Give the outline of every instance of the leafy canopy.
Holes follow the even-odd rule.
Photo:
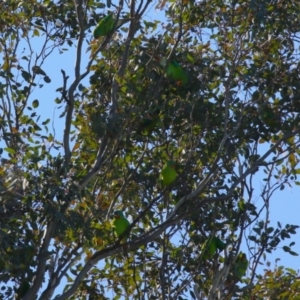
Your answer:
[[[293,242],[287,243],[299,226],[291,224],[270,226],[270,209],[274,193],[294,183],[298,186],[300,86],[297,44],[299,37],[299,4],[295,1],[270,2],[266,1],[163,1],[155,4],[164,14],[164,18],[157,21],[151,1],[139,2],[60,1],[42,0],[18,1],[1,1],[0,48],[1,143],[0,192],[0,280],[3,285],[0,292],[3,299],[50,299],[59,294],[56,299],[184,299],[215,299],[219,293],[222,299],[250,299],[254,294],[262,298],[276,290],[276,296],[286,299],[283,289],[286,283],[299,298],[298,284],[289,285],[296,274],[291,270],[276,269],[273,282],[258,274],[257,265],[267,253],[271,253],[281,245],[284,251],[294,255]],[[121,255],[124,246],[116,241],[111,224],[114,210],[123,210],[130,221],[127,255]],[[129,20],[126,24],[94,39],[93,33],[99,21],[112,12],[116,20]],[[171,186],[162,186],[160,175],[166,161],[176,161],[176,179]],[[54,69],[63,61],[69,61],[67,69]],[[258,192],[253,183],[256,178],[262,178]],[[245,253],[243,266],[239,261],[239,253]],[[51,117],[44,117],[51,107]]]

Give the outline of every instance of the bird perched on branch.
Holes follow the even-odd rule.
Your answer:
[[[123,237],[122,235],[128,228],[130,226],[130,222],[126,219],[122,211],[120,210],[116,210],[113,215],[114,217],[112,224],[112,226],[114,230],[115,235],[119,238],[122,236],[121,243],[126,243],[129,237],[129,232],[127,232]]]
[[[163,188],[164,187],[166,187],[170,185],[175,181],[177,177],[177,173],[175,169],[175,162],[171,160],[170,160],[166,162],[161,171],[160,176]],[[166,208],[168,207],[169,199],[170,195],[168,190],[167,189],[164,193],[163,202],[164,208]]]
[[[130,21],[131,19],[129,18],[116,20],[115,15],[111,13],[112,14],[109,14],[105,17],[99,21],[99,22],[95,28],[93,34],[95,39],[96,39],[102,36],[105,36],[109,34],[114,30],[116,30],[119,28],[124,24]]]
[[[162,182],[164,186],[167,186],[171,184],[175,181],[177,177],[177,173],[175,169],[175,162],[171,160],[170,160],[166,162],[166,163],[161,171],[161,176]]]

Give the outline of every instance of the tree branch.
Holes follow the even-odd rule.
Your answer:
[[[53,221],[51,221],[48,225],[46,231],[46,232],[43,243],[38,255],[37,260],[39,262],[37,268],[36,274],[34,282],[32,286],[24,297],[23,300],[30,300],[35,299],[36,296],[44,280],[47,258],[48,258],[48,254],[47,254],[51,239],[55,230],[57,223]]]
[[[71,125],[74,106],[75,99],[74,98],[74,93],[81,79],[80,72],[81,59],[82,47],[84,36],[84,24],[83,17],[84,15],[82,11],[82,0],[77,0],[79,1],[75,1],[76,11],[80,29],[79,34],[77,46],[76,60],[75,65],[75,78],[69,89],[68,94],[68,99],[67,112],[65,122],[65,126],[63,140],[65,156],[65,164],[68,168],[70,161],[71,155],[69,138]]]

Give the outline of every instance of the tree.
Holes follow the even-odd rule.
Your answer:
[[[207,2],[185,1],[155,3],[165,14],[165,20],[148,21],[147,15],[152,1],[107,3],[112,11],[105,11],[105,4],[95,1],[10,0],[0,3],[2,13],[0,41],[1,63],[1,147],[0,253],[0,281],[6,284],[1,291],[3,299],[50,299],[59,294],[55,299],[202,299],[245,299],[263,284],[256,269],[263,256],[274,251],[283,240],[283,250],[297,256],[292,249],[294,242],[285,245],[299,226],[279,223],[276,228],[269,225],[271,200],[274,193],[294,183],[298,185],[300,87],[297,51],[300,6],[294,1],[211,1]],[[61,70],[60,86],[47,96],[47,103],[55,103],[64,122],[63,139],[56,136],[62,129],[56,125],[56,119],[43,119],[41,110],[46,108],[44,91],[53,79],[45,67],[46,61],[56,65],[57,52],[67,60],[74,49],[75,70]],[[110,220],[114,210],[123,210],[126,217],[131,216],[130,239],[125,245],[114,236]],[[92,37],[94,28],[109,13],[114,14],[114,21],[128,19],[128,23],[106,31],[108,35]],[[176,180],[167,186],[162,185],[160,172],[167,161],[174,161],[176,170]],[[258,176],[264,176],[260,202],[256,203],[253,181]],[[248,245],[248,253],[241,249],[242,241]],[[42,46],[38,52],[36,43]]]
[[[299,272],[295,272],[294,270],[286,268],[281,266],[275,268],[273,272],[269,269],[265,270],[265,274],[259,276],[256,284],[251,291],[251,296],[257,299],[264,299],[264,297],[274,298],[279,299],[295,299],[299,298],[300,292]]]

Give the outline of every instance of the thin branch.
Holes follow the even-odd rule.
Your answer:
[[[141,300],[141,294],[140,289],[136,280],[136,273],[137,275],[136,264],[133,256],[133,278],[137,292],[138,300]]]
[[[79,188],[82,189],[97,175],[102,165],[103,160],[103,156],[104,156],[107,150],[108,137],[106,133],[101,143],[101,146],[99,150],[98,151],[95,163],[94,164],[94,165],[87,175],[83,178],[79,184]]]
[[[69,101],[67,95],[67,81],[69,77],[70,76],[66,76],[66,74],[64,70],[62,68],[61,71],[63,78],[63,84],[62,93],[61,100],[65,100],[68,105],[69,103]]]
[[[161,286],[162,294],[162,300],[165,300],[166,298],[166,294],[165,277],[166,277],[165,270],[167,262],[167,257],[168,255],[166,251],[166,243],[168,239],[167,238],[166,231],[164,231],[163,236],[162,255],[161,264],[159,272]]]
[[[66,274],[70,267],[80,258],[83,253],[83,249],[80,253],[76,253],[80,247],[78,246],[72,250],[69,254],[65,264],[62,264],[55,272],[51,278],[50,278],[48,287],[46,288],[42,294],[39,299],[41,300],[50,299],[54,292],[56,287],[59,285],[62,279]],[[74,259],[69,258],[75,255]],[[70,259],[69,263],[67,263],[69,259]]]
[[[199,291],[199,287],[196,283],[193,288],[195,296],[196,296],[197,300],[203,300],[203,299]]]
[[[127,184],[142,162],[145,154],[147,150],[147,144],[146,142],[144,151],[141,156],[137,163],[136,168],[133,170],[131,172],[127,178],[126,178],[121,187],[117,193],[114,198],[111,202],[107,213],[106,220],[108,220],[109,219],[113,208],[119,196],[122,192],[126,186],[126,184]]]
[[[39,262],[37,268],[36,274],[34,282],[32,286],[24,297],[23,300],[30,300],[35,299],[36,296],[44,280],[45,270],[46,270],[47,254],[51,239],[55,230],[57,223],[53,221],[51,221],[48,225],[46,231],[46,232],[43,243],[38,255],[37,260]]]
[[[75,65],[75,78],[69,89],[68,94],[68,99],[67,112],[65,122],[65,126],[63,139],[65,155],[65,166],[69,166],[71,155],[70,146],[70,142],[69,138],[71,126],[73,112],[75,99],[74,98],[74,94],[75,90],[81,79],[80,72],[81,58],[82,52],[82,48],[84,36],[84,24],[82,8],[82,0],[78,0],[78,2],[75,1],[76,11],[80,29],[79,34],[77,46],[76,60]]]

